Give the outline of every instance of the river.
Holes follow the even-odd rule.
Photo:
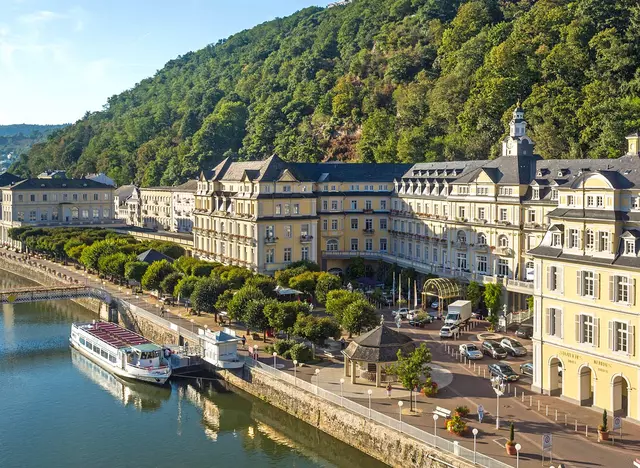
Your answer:
[[[0,468],[59,467],[177,467],[181,466],[218,467],[380,467],[384,465],[287,414],[242,392],[227,392],[219,385],[207,385],[201,388],[193,381],[173,382],[165,388],[122,381],[70,348],[67,342],[72,321],[88,321],[96,317],[88,310],[70,301],[52,301],[29,304],[4,305],[0,313]],[[0,270],[0,289],[29,285],[30,281]]]

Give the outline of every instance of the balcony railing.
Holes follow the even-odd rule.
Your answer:
[[[372,228],[365,228],[364,230],[363,228],[363,233],[367,235],[371,235],[374,234],[375,230]]]
[[[305,243],[310,242],[313,240],[313,236],[309,235],[301,235],[300,238],[300,242],[304,242]]]
[[[278,238],[279,237],[265,237],[264,242],[266,244],[274,244],[277,242]]]
[[[506,284],[508,290],[512,289],[519,290],[524,290],[532,292],[534,287],[534,283],[530,281],[524,281],[512,279],[507,279]]]

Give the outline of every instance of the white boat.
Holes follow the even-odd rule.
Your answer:
[[[171,376],[171,369],[166,358],[163,348],[153,343],[136,333],[109,322],[95,321],[91,323],[72,323],[70,342],[71,346],[107,370],[122,378],[163,385]]]
[[[237,343],[243,341],[235,335],[235,331],[227,328],[222,331],[213,332],[206,329],[199,329],[198,331],[204,351],[204,360],[219,368],[226,369],[241,368],[244,364],[244,360],[240,359],[237,353]]]

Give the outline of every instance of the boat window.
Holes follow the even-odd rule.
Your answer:
[[[108,357],[110,362],[115,363],[116,363],[116,357],[110,354],[109,355]]]
[[[106,359],[108,358],[108,354],[105,350],[101,350],[101,356]]]
[[[98,353],[99,354],[101,350],[97,345],[93,345],[93,348],[94,352]]]
[[[92,348],[92,346],[90,342],[88,341],[86,341],[85,346],[90,349]]]
[[[82,345],[85,345],[85,339],[81,337],[79,340]]]

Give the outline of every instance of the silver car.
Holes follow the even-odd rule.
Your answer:
[[[463,344],[459,346],[459,350],[461,355],[469,359],[474,360],[481,359],[483,358],[483,354],[479,348],[473,343]]]
[[[509,355],[516,356],[524,356],[528,353],[526,349],[519,341],[509,338],[503,338],[499,344],[506,350]]]

